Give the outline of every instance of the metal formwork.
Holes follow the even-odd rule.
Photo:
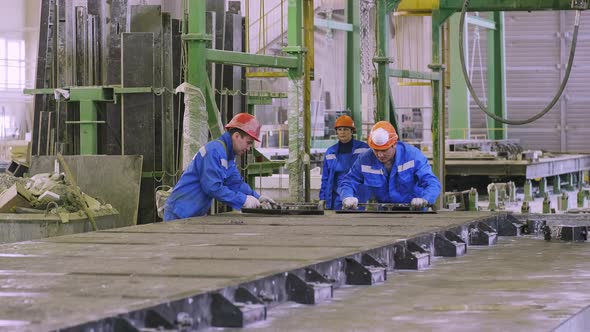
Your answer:
[[[440,212],[436,214],[336,214],[329,211],[323,216],[270,216],[234,213],[66,236],[0,246],[0,284],[6,296],[0,296],[0,327],[22,330],[105,331],[136,331],[149,329],[196,330],[212,327],[243,327],[250,323],[262,320],[280,304],[288,301],[310,305],[330,301],[343,285],[372,285],[384,283],[397,270],[419,270],[429,267],[434,256],[456,257],[468,253],[468,247],[494,245],[498,236],[517,236],[526,228],[528,232],[543,232],[543,226],[552,227],[553,235],[571,236],[571,240],[579,240],[588,223],[584,216],[573,218],[569,225],[558,226],[556,217],[532,216],[530,221],[507,214],[483,212]]]
[[[307,303],[317,303],[329,300],[335,289],[346,284],[373,284],[387,279],[387,272],[396,267],[419,268],[427,266],[434,251],[436,231],[451,230],[468,243],[471,225],[479,225],[482,221],[495,227],[506,215],[486,213],[441,213],[434,215],[339,215],[329,212],[322,216],[270,216],[243,214],[227,214],[59,237],[0,246],[0,283],[5,291],[14,291],[13,297],[0,297],[0,323],[9,321],[23,329],[42,330],[60,329],[118,331],[160,326],[177,329],[179,324],[189,324],[193,330],[213,325],[222,326],[248,323],[252,319],[263,317],[260,307],[269,310],[275,305],[289,300]],[[220,312],[236,312],[241,307],[242,318],[219,316]],[[456,247],[464,247],[449,239],[442,231],[443,242]],[[263,306],[245,307],[239,303],[258,304]]]

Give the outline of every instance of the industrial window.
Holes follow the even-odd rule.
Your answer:
[[[25,86],[25,45],[24,40],[10,39],[0,38],[0,90],[19,89],[23,89]]]

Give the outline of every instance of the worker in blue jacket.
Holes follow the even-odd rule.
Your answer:
[[[253,190],[245,183],[236,166],[235,157],[245,154],[253,144],[254,140],[259,141],[258,137],[260,133],[260,124],[253,115],[245,113],[239,113],[224,127],[228,130],[223,135],[200,148],[167,199],[164,211],[164,221],[207,215],[212,203],[212,199],[216,199],[238,210],[242,208],[270,208],[275,202],[270,198],[259,194]]]
[[[325,201],[325,208],[330,209],[338,210],[342,209],[342,201],[337,191],[338,185],[344,176],[350,169],[355,161],[361,153],[370,150],[368,145],[363,142],[352,138],[355,131],[355,127],[353,119],[350,116],[344,115],[338,118],[335,123],[335,127],[339,142],[329,147],[324,156],[322,174],[322,181],[319,196],[320,199]],[[365,187],[361,185],[359,189],[359,198],[360,202],[366,202],[368,193]]]
[[[369,187],[371,194],[380,203],[410,203],[411,207],[418,210],[425,208],[428,204],[434,204],[441,191],[441,183],[433,173],[427,159],[420,150],[411,145],[398,141],[398,136],[394,128],[389,122],[379,121],[373,127],[368,138],[368,145],[372,150],[361,154],[339,186],[339,192],[343,200],[343,209],[358,209],[358,187],[363,184]]]

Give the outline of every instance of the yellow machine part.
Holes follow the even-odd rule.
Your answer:
[[[440,6],[440,0],[402,0],[398,6],[397,10],[398,12],[417,13],[428,13],[439,8]]]
[[[400,86],[429,86],[432,84],[429,82],[398,82],[397,85]]]

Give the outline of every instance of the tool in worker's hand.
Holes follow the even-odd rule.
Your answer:
[[[283,202],[279,203],[272,201],[274,202],[267,202],[261,203],[261,208],[254,209],[242,208],[242,213],[257,213],[261,214],[282,215],[323,215],[324,213],[323,204],[313,203],[287,202]],[[266,203],[266,207],[264,206]]]
[[[423,208],[417,209],[412,208],[411,204],[405,203],[358,203],[359,210],[336,210],[336,213],[437,213],[432,210],[431,206],[429,205]]]
[[[273,209],[280,208],[280,205],[277,203],[271,198],[265,195],[260,195],[259,200],[262,209]]]

